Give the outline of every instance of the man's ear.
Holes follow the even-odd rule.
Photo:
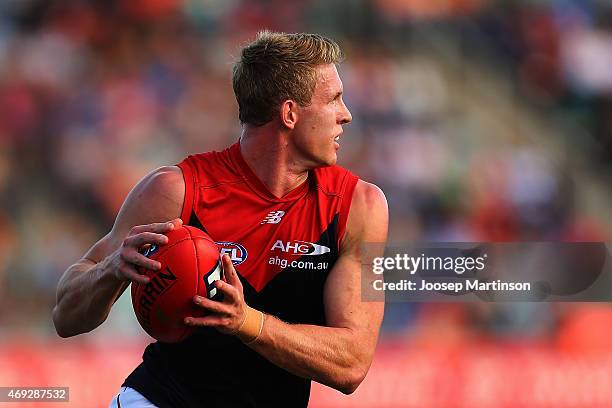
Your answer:
[[[298,115],[298,105],[295,101],[291,100],[285,100],[281,105],[279,115],[280,113],[280,118],[282,125],[291,130],[295,127],[297,121]]]

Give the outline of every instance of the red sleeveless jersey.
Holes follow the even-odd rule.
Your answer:
[[[221,252],[230,256],[244,287],[245,300],[251,306],[291,323],[325,325],[323,291],[326,279],[337,258],[345,230],[353,194],[358,178],[339,166],[318,168],[309,172],[307,181],[281,198],[275,197],[250,169],[240,153],[240,144],[236,143],[224,151],[191,155],[179,164],[185,181],[185,199],[181,217],[185,223],[206,231],[218,244]],[[285,406],[298,407],[307,405],[311,382],[293,375],[269,362],[233,337],[221,334],[214,329],[200,329],[183,343],[173,344],[155,343],[147,347],[141,364],[123,384],[136,389],[158,406],[255,407]]]

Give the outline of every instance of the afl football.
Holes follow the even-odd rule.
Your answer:
[[[192,302],[195,294],[217,300],[217,290],[213,285],[214,281],[221,279],[222,269],[218,247],[208,234],[197,228],[189,226],[183,226],[166,233],[169,241],[164,245],[149,245],[141,251],[144,255],[161,263],[161,269],[154,271],[140,267],[140,273],[149,277],[150,281],[146,284],[132,283],[131,290],[133,308],[140,324],[149,335],[162,342],[174,343],[182,341],[190,335],[195,328],[184,325],[184,318],[188,316],[201,317],[206,313],[204,309],[198,307]]]

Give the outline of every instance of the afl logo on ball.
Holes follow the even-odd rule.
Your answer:
[[[219,248],[221,256],[228,254],[234,266],[241,264],[247,259],[248,255],[246,248],[243,245],[231,242],[215,242]]]

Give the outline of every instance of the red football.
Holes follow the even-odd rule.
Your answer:
[[[205,297],[214,298],[217,292],[213,285],[214,281],[221,279],[222,269],[218,247],[208,234],[192,226],[183,226],[167,233],[168,243],[162,246],[152,245],[143,250],[144,255],[161,263],[161,269],[156,271],[141,268],[139,272],[152,278],[147,285],[132,283],[131,291],[133,308],[140,324],[149,335],[162,342],[178,342],[183,340],[193,332],[194,328],[184,325],[184,318],[188,316],[204,316],[205,310],[194,305],[193,298],[196,294]]]

